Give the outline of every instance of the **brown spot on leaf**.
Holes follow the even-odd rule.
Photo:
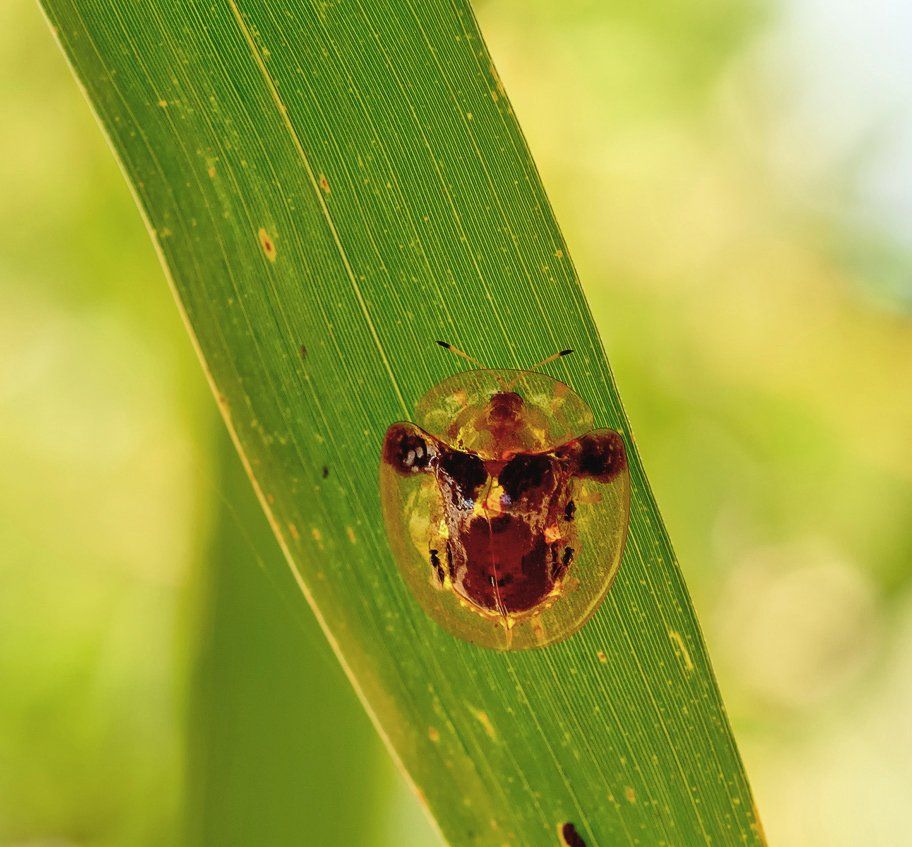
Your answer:
[[[258,236],[261,247],[265,255],[270,262],[276,262],[276,248],[273,240],[264,228],[260,228],[258,232]]]
[[[636,792],[634,788],[630,786],[625,786],[624,791],[624,795],[627,801],[632,804],[636,803],[637,797]]]
[[[324,174],[320,174],[319,179],[319,183],[320,187],[325,194],[328,195],[331,193],[331,190],[329,182],[327,178]]]
[[[605,652],[600,649],[597,654],[598,660],[603,664],[607,664],[608,660],[607,656]]]

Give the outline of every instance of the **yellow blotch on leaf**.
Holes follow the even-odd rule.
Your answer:
[[[675,651],[683,663],[686,672],[689,673],[694,670],[694,666],[688,650],[680,633],[672,629],[669,633],[669,637],[673,643]]]
[[[485,711],[469,706],[469,710],[475,718],[482,726],[484,730],[491,740],[497,740],[497,733],[489,717]]]
[[[276,248],[273,240],[264,228],[261,227],[258,232],[258,236],[261,247],[265,255],[270,262],[276,262]]]

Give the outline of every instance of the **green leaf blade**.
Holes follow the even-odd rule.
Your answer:
[[[591,403],[598,425],[614,427],[633,442],[595,326],[524,141],[466,4],[260,4],[255,2],[130,4],[95,0],[47,0],[46,8],[138,195],[231,428],[283,546],[362,698],[452,845],[555,844],[558,825],[571,820],[588,844],[763,844],[755,811],[688,596],[635,450],[630,450],[633,493],[630,531],[622,568],[607,601],[577,637],[544,650],[503,656],[455,641],[423,616],[400,580],[383,534],[376,479],[380,440],[389,423],[409,416],[419,396],[461,364],[433,346],[438,337],[454,341],[494,367],[521,367],[566,346],[577,352],[550,369]]]

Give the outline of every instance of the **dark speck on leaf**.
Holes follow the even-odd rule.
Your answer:
[[[325,464],[322,468],[322,478],[325,479],[329,476],[329,469]]]
[[[308,352],[306,346],[302,344],[299,349],[299,354],[302,359],[306,359],[308,354]]]
[[[567,822],[562,825],[560,829],[560,833],[563,841],[566,847],[587,847],[584,841],[578,833],[573,823]]]

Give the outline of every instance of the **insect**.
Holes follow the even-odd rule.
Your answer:
[[[425,611],[451,634],[485,647],[504,650],[542,646],[568,637],[582,627],[606,595],[619,566],[629,519],[630,479],[622,435],[612,429],[595,429],[589,406],[565,384],[535,370],[573,351],[564,350],[525,370],[492,370],[446,342],[437,343],[478,368],[444,379],[418,401],[415,421],[391,424],[384,438],[380,467],[381,494],[387,533],[403,578]]]

